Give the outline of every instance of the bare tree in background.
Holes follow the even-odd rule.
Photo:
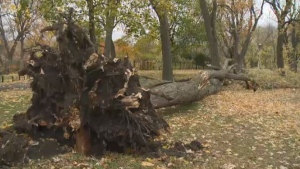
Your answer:
[[[212,62],[211,62],[214,67],[220,67],[220,60],[218,44],[216,26],[217,7],[217,0],[213,0],[212,3],[212,10],[213,11],[209,12],[209,8],[207,3],[206,0],[199,0],[200,3],[201,13],[204,20],[206,35],[207,33],[208,45],[211,57]]]
[[[295,22],[297,17],[299,14],[299,9],[297,9],[298,0],[287,0],[283,1],[279,0],[265,0],[271,7],[277,19],[278,26],[277,29],[278,33],[277,40],[277,44],[276,48],[277,52],[277,58],[276,56],[277,62],[277,67],[280,68],[284,68],[284,64],[283,51],[284,46],[287,41],[287,35],[288,25],[289,25]]]
[[[23,65],[22,61],[24,57],[24,42],[28,34],[30,34],[30,30],[33,24],[36,20],[38,16],[38,1],[31,0],[25,1],[19,0],[15,0],[11,2],[2,2],[0,9],[0,36],[3,42],[6,53],[6,58],[10,61],[12,61],[14,57],[17,45],[20,41],[20,66],[24,66]]]
[[[222,24],[224,24],[220,33],[221,35],[224,46],[230,56],[229,57],[233,58],[237,64],[237,72],[241,72],[244,67],[245,59],[246,54],[252,38],[253,33],[256,29],[258,22],[263,13],[264,0],[261,4],[255,4],[253,0],[238,1],[232,0],[225,0],[219,2],[220,9],[220,13],[223,20]],[[256,5],[259,7],[256,9]]]

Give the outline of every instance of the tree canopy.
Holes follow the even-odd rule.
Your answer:
[[[222,0],[201,0],[197,1],[189,0],[167,0],[163,1],[151,0],[73,0],[69,1],[63,0],[43,0],[39,1],[27,0],[15,0],[11,1],[1,1],[0,18],[0,40],[2,60],[23,60],[25,54],[23,49],[29,46],[35,41],[43,41],[49,43],[56,42],[51,39],[53,34],[47,34],[43,37],[39,37],[38,32],[41,27],[58,21],[70,7],[74,9],[74,21],[85,28],[98,51],[109,57],[122,57],[126,55],[133,59],[161,60],[163,64],[163,75],[164,79],[172,80],[172,61],[195,60],[196,55],[209,57],[209,62],[214,66],[219,67],[221,62],[226,58],[232,58],[237,65],[238,73],[248,67],[256,65],[269,68],[283,68],[287,65],[296,72],[299,56],[299,4],[296,0],[290,1],[265,0],[257,1],[249,0],[245,1],[237,0],[226,1]],[[272,10],[279,26],[271,33],[267,31],[269,36],[262,40],[262,36],[258,36],[262,30],[269,30],[267,26],[261,26],[258,22],[264,14],[262,9],[268,5]],[[126,36],[120,39],[113,40],[114,32],[123,32]],[[275,64],[266,64],[267,59]],[[277,43],[274,48],[274,41]],[[259,57],[255,56],[259,53]]]

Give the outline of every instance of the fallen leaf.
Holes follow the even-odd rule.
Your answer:
[[[232,169],[236,168],[236,165],[229,163],[225,164],[220,168],[223,169]]]
[[[168,167],[176,166],[174,164],[170,162],[170,163],[167,164],[167,168]]]
[[[154,164],[146,161],[143,161],[141,165],[144,166],[150,167],[154,166]]]
[[[190,154],[194,154],[194,150],[193,152],[190,148],[189,150],[186,150],[186,153]]]

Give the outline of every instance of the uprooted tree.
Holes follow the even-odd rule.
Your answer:
[[[257,86],[254,81],[244,76],[230,73],[234,67],[228,60],[220,70],[211,70],[203,71],[190,79],[179,82],[164,82],[153,86],[149,89],[145,89],[141,86],[138,74],[131,64],[128,58],[120,59],[111,59],[95,53],[95,47],[83,29],[72,21],[72,9],[70,15],[64,17],[63,21],[45,28],[40,32],[55,31],[58,44],[57,48],[37,43],[37,48],[32,48],[27,67],[18,73],[32,77],[31,87],[32,93],[31,105],[25,113],[15,115],[13,119],[13,128],[19,133],[26,133],[33,138],[38,137],[47,137],[54,138],[62,144],[74,145],[77,151],[87,155],[93,153],[100,153],[112,146],[116,147],[122,151],[127,147],[136,148],[146,146],[154,138],[160,135],[161,130],[168,131],[169,125],[163,118],[156,113],[155,108],[165,107],[199,100],[206,96],[217,92],[225,78],[245,81],[248,87]],[[4,141],[6,134],[0,132],[0,145],[5,145],[0,155],[5,157],[5,152],[12,149],[4,149],[14,142]]]

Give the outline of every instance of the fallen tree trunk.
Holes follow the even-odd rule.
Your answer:
[[[209,95],[217,93],[223,85],[224,80],[230,79],[235,80],[245,81],[247,89],[252,89],[256,92],[258,85],[254,80],[247,77],[241,74],[236,74],[230,73],[232,67],[225,66],[220,70],[209,70],[199,71],[199,73],[194,75],[191,79],[187,79],[186,81],[176,82],[169,83],[169,82],[164,83],[151,87],[150,94],[151,92],[151,101],[154,107],[157,108],[167,107],[191,102],[198,101]],[[225,64],[227,66],[227,60]]]

